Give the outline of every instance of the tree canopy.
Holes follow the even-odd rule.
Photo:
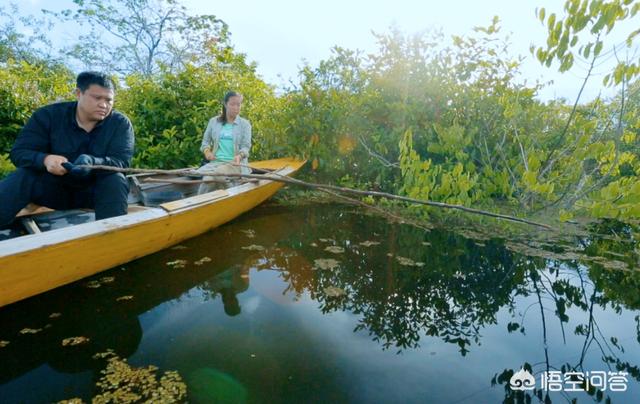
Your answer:
[[[543,102],[536,96],[542,85],[525,83],[519,79],[522,58],[510,54],[509,37],[503,34],[497,17],[468,35],[446,38],[437,33],[406,34],[396,29],[376,34],[378,50],[370,54],[335,46],[332,55],[315,66],[301,66],[298,82],[277,90],[256,74],[256,65],[233,48],[228,25],[213,15],[192,15],[176,0],[74,0],[75,8],[52,14],[63,21],[74,21],[89,29],[70,47],[61,50],[89,67],[115,72],[121,81],[115,106],[130,116],[136,129],[137,146],[134,164],[145,167],[174,168],[199,164],[198,146],[208,118],[219,114],[223,93],[232,88],[246,94],[243,112],[254,125],[253,159],[287,155],[302,156],[310,161],[307,174],[315,182],[329,182],[405,195],[410,197],[510,211],[566,219],[578,215],[627,219],[640,217],[639,152],[637,138],[639,133],[637,59],[621,59],[610,73],[607,85],[620,89],[616,97],[588,102],[556,100]],[[46,59],[36,44],[20,34],[6,12],[0,22],[0,47],[7,62],[0,67],[0,78],[7,84],[0,111],[8,117],[0,128],[4,135],[0,155],[7,152],[21,125],[38,105],[70,97],[72,58],[64,66],[38,62]],[[540,8],[536,15],[549,29],[547,42],[532,49],[544,65],[558,61],[560,70],[567,70],[578,57],[593,63],[620,50],[620,44],[609,46],[606,33],[637,17],[638,1],[566,0],[562,16]],[[637,45],[637,28],[627,34],[624,47]],[[102,38],[95,47],[85,40],[87,35]],[[3,171],[11,170],[5,159],[0,161]],[[416,209],[416,214],[428,214],[428,209]]]
[[[160,71],[161,66],[174,72],[190,63],[200,62],[207,57],[206,50],[212,47],[228,47],[228,26],[214,15],[188,15],[186,7],[175,0],[73,0],[76,7],[58,12],[48,12],[63,21],[73,21],[89,31],[79,35],[77,41],[62,49],[68,57],[77,59],[87,66],[98,66],[103,70],[115,72],[124,75],[135,73],[149,76]]]

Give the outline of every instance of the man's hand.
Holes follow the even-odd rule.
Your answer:
[[[67,173],[67,170],[61,164],[68,162],[67,158],[63,156],[51,154],[45,157],[44,162],[45,167],[48,172],[54,175],[61,176]]]
[[[234,163],[236,164],[240,164],[241,162],[241,156],[239,155],[235,155],[234,159]]]
[[[88,177],[91,172],[91,168],[87,167],[95,164],[97,159],[90,155],[84,154],[79,155],[73,164],[67,162],[63,164],[64,167],[69,173],[72,177],[80,178],[84,178]],[[79,167],[83,165],[85,167]]]
[[[215,160],[215,155],[210,151],[212,150],[206,149],[204,153],[205,157],[208,161],[212,161]]]

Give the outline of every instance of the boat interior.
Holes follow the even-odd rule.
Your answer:
[[[151,208],[156,208],[163,204],[197,195],[201,181],[201,177],[188,177],[168,174],[164,175],[148,174],[138,174],[128,176],[130,187],[128,199],[128,214]],[[33,204],[29,204],[16,215],[16,219],[10,224],[0,228],[0,241],[14,238],[29,234],[35,234],[89,222],[95,221],[94,211],[90,209],[55,210]],[[233,179],[228,178],[215,180],[217,189],[226,189],[252,182],[257,182],[257,179]],[[265,170],[261,170],[252,172],[257,175]]]

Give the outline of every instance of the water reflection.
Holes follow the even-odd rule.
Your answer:
[[[0,349],[0,402],[25,401],[23,387],[15,391],[8,389],[13,395],[3,394],[2,385],[24,376],[29,377],[29,372],[36,374],[43,367],[62,373],[92,372],[94,381],[98,378],[104,363],[93,358],[95,354],[111,350],[121,358],[131,357],[139,348],[143,333],[139,318],[144,313],[169,301],[181,301],[195,286],[205,290],[207,299],[221,298],[225,313],[230,316],[240,314],[237,296],[249,287],[248,268],[241,268],[236,264],[238,256],[228,252],[238,250],[238,239],[229,237],[231,230],[227,227],[200,239],[192,240],[188,247],[181,245],[43,295],[0,309],[0,340],[7,344]],[[271,226],[280,221],[277,213],[267,219],[253,219],[252,225],[266,235],[261,241],[274,244],[283,235],[282,231],[293,231],[291,226]],[[64,338],[85,336],[91,343],[70,347],[62,347]],[[65,387],[66,395],[57,399],[68,398],[69,392],[85,395],[92,390],[84,386]],[[182,262],[191,264],[185,269]],[[193,265],[196,260],[201,265]]]
[[[307,290],[319,301],[323,312],[348,311],[358,314],[360,319],[357,329],[366,331],[386,348],[393,347],[402,349],[418,347],[421,334],[439,337],[446,342],[456,344],[464,356],[470,344],[478,341],[479,331],[483,325],[495,322],[495,316],[499,309],[508,302],[511,291],[529,264],[526,260],[514,258],[514,254],[491,241],[480,247],[474,241],[450,234],[434,232],[424,235],[422,231],[407,227],[389,227],[381,225],[373,231],[364,233],[372,236],[366,240],[353,239],[366,224],[367,217],[349,222],[351,227],[340,229],[340,233],[325,242],[316,241],[319,246],[308,254],[310,260],[331,256],[325,249],[333,245],[342,246],[347,252],[335,256],[340,263],[334,270],[288,271],[282,273],[285,279],[299,295]],[[331,285],[347,291],[345,298],[328,297],[324,291]],[[306,245],[323,238],[309,232]],[[380,242],[377,246],[366,247],[367,242]]]
[[[220,384],[252,401],[308,401],[309,397],[329,401],[479,402],[514,402],[606,399],[628,403],[638,393],[640,325],[637,286],[636,228],[608,222],[577,240],[502,240],[473,233],[419,229],[331,206],[302,208],[264,207],[204,236],[88,280],[0,310],[0,339],[10,343],[0,350],[0,398],[26,400],[15,388],[21,381],[39,382],[44,364],[60,374],[91,373],[95,383],[102,365],[91,356],[109,349],[129,361],[179,370],[200,398],[189,397],[193,402],[214,400],[221,391],[206,386]],[[585,393],[567,392],[548,393],[538,385],[544,371],[584,372],[601,370],[628,372],[628,392],[616,393],[600,388]],[[43,396],[58,399],[94,394],[91,383],[77,376],[66,391],[43,391]],[[508,381],[522,368],[530,372],[538,383],[535,390],[513,392]],[[87,336],[91,343],[75,347],[61,347],[62,339],[74,336]],[[19,334],[25,328],[42,330],[34,334]]]
[[[568,385],[584,392],[579,397],[600,402],[604,399],[608,402],[632,402],[631,396],[612,391],[613,384],[608,383],[623,380],[618,385],[618,390],[627,390],[628,385],[640,379],[636,342],[640,342],[640,329],[636,326],[634,332],[620,337],[615,331],[629,326],[622,320],[616,325],[610,325],[612,313],[619,315],[626,309],[638,310],[637,286],[640,279],[635,267],[637,260],[636,248],[637,228],[631,225],[612,222],[604,222],[592,227],[590,235],[578,239],[578,249],[571,245],[555,245],[552,252],[567,253],[572,259],[560,261],[544,260],[544,266],[528,272],[526,283],[516,289],[514,296],[533,297],[533,303],[527,308],[538,312],[543,342],[544,361],[532,364],[525,362],[521,367],[538,377],[538,387],[529,392],[511,390],[508,383],[517,369],[506,369],[494,376],[491,383],[504,385],[504,403],[530,402],[533,397],[545,402],[552,402],[548,390],[539,388],[543,379],[548,383],[550,375],[562,375],[561,391],[555,394],[566,400],[574,399],[576,394],[568,394],[565,390]],[[572,344],[575,348],[569,361],[553,353],[551,347],[558,344],[559,336],[563,345]],[[523,316],[513,316],[516,321],[508,325],[509,331],[524,330],[520,326]],[[549,335],[554,322],[562,334],[554,338]],[[636,324],[640,324],[639,317],[636,313],[634,319]],[[602,359],[597,362],[594,357]]]
[[[235,316],[241,313],[241,308],[238,300],[237,295],[245,291],[249,288],[249,268],[236,265],[224,271],[203,283],[202,288],[209,292],[209,297],[214,298],[219,295],[223,304],[224,312],[229,316]]]

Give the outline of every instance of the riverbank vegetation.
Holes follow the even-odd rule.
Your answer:
[[[49,43],[45,33],[34,30],[33,38],[26,35],[8,9],[1,11],[0,35],[0,176],[14,169],[6,157],[20,129],[36,107],[58,100],[73,99],[74,77],[79,65],[116,72],[119,81],[116,108],[130,116],[136,131],[135,167],[166,168],[192,167],[200,162],[199,143],[208,119],[218,113],[223,93],[230,88],[245,94],[243,113],[253,124],[252,160],[291,155],[309,159],[302,179],[380,191],[446,203],[562,220],[579,217],[631,220],[640,218],[639,148],[640,120],[640,59],[622,60],[605,78],[604,86],[615,86],[618,95],[609,99],[540,101],[536,96],[542,85],[522,82],[519,73],[521,58],[510,55],[508,36],[501,32],[498,18],[469,35],[446,38],[437,33],[413,35],[394,30],[377,34],[378,52],[369,55],[336,46],[331,57],[315,66],[304,65],[296,81],[287,88],[275,88],[258,76],[255,65],[233,47],[227,24],[213,16],[190,16],[176,1],[159,1],[167,13],[143,12],[145,22],[126,17],[149,6],[147,1],[94,0],[75,3],[76,9],[45,15],[55,22],[74,21],[89,31],[112,36],[103,49],[90,49],[80,41],[58,51],[62,57],[43,52],[40,44]],[[535,16],[550,29],[547,43],[531,50],[542,64],[569,70],[576,59],[593,65],[627,47],[637,49],[636,31],[629,33],[627,44],[606,43],[606,35],[620,20],[637,19],[640,1],[566,1],[564,10],[538,10]],[[170,15],[171,29],[160,23]],[[143,41],[127,41],[134,34]]]

